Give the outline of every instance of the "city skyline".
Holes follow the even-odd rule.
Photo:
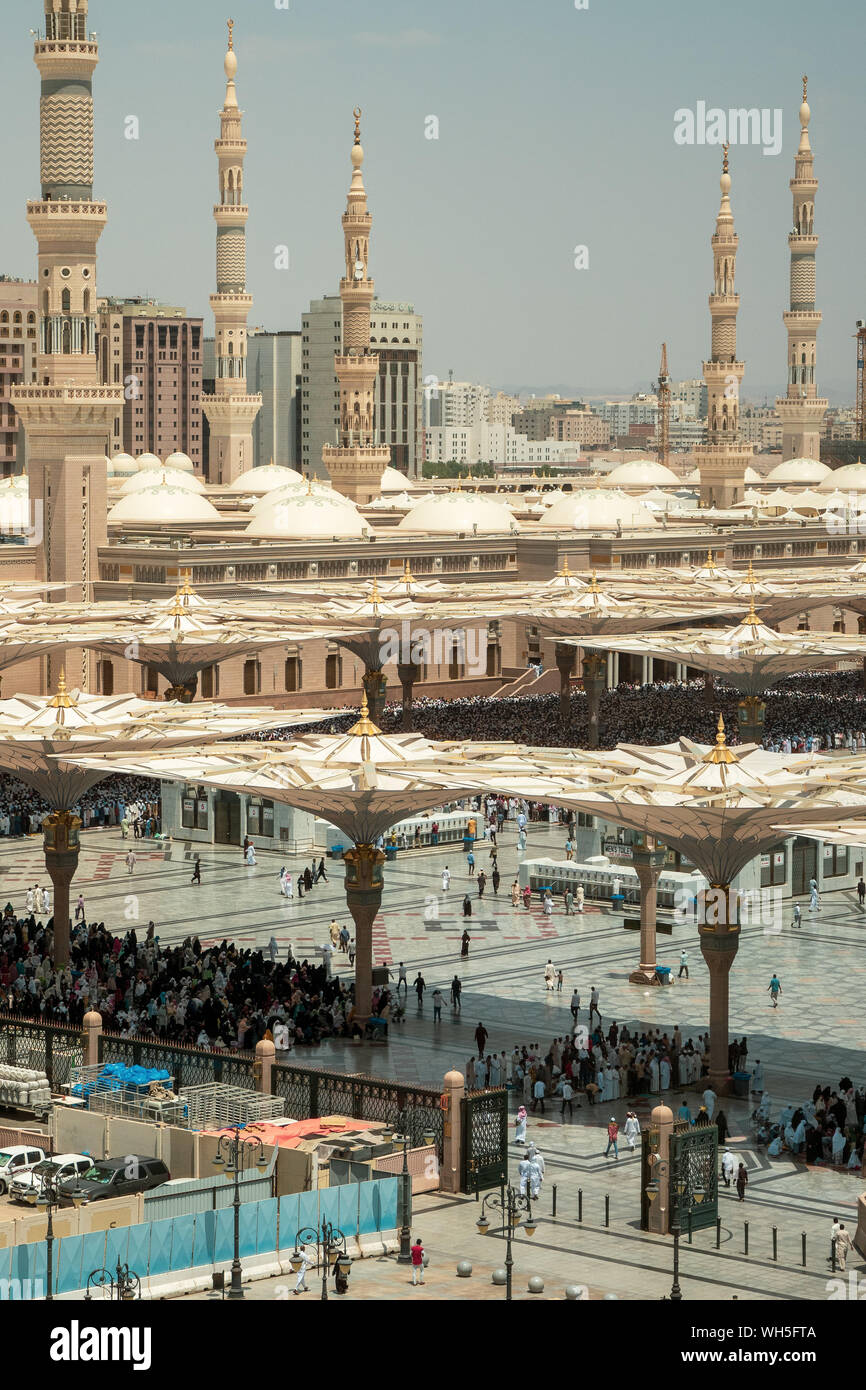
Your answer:
[[[680,5],[670,5],[660,23],[632,30],[642,41],[622,52],[622,25],[637,5],[582,10],[560,3],[529,27],[513,0],[464,12],[448,0],[436,11],[436,26],[420,5],[383,3],[366,20],[340,0],[316,10],[299,0],[287,10],[243,0],[233,5],[248,158],[250,326],[297,330],[311,300],[332,291],[341,250],[334,222],[345,197],[345,148],[354,103],[364,108],[367,185],[378,223],[371,271],[382,299],[411,300],[425,317],[425,373],[484,381],[500,389],[604,396],[650,389],[664,338],[675,379],[695,378],[708,351],[706,245],[715,209],[721,149],[677,144],[677,111],[741,107],[783,112],[779,153],[767,155],[759,145],[731,145],[732,203],[741,239],[738,278],[744,398],[771,403],[784,388],[791,175],[802,74],[809,73],[813,145],[821,180],[816,301],[824,316],[819,343],[819,384],[833,405],[854,401],[854,322],[860,313],[856,234],[863,195],[846,168],[847,139],[856,121],[854,56],[836,43],[839,26],[809,33],[808,51],[794,39],[807,8],[773,3],[748,15],[749,46],[709,53],[713,30]],[[213,135],[224,93],[225,18],[219,7],[192,0],[180,13],[155,0],[146,36],[123,14],[96,2],[89,21],[101,36],[101,62],[96,74],[96,188],[109,203],[110,225],[100,248],[100,293],[114,295],[148,294],[204,316],[207,336],[213,331],[207,301],[213,286]],[[29,278],[33,250],[22,206],[31,195],[39,115],[29,71],[29,33],[24,22],[10,26],[10,97],[20,113],[19,138],[9,152],[7,228],[1,270]],[[736,0],[725,33],[737,35],[748,11]],[[588,247],[588,269],[574,269],[577,246]],[[856,12],[841,0],[833,8],[842,21]],[[289,248],[289,269],[275,269],[282,246]],[[431,116],[439,122],[438,139],[428,139]],[[131,117],[138,121],[137,139],[126,139]]]

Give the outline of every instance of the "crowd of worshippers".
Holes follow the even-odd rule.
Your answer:
[[[72,809],[82,822],[82,829],[122,826],[136,837],[150,838],[160,832],[159,782],[149,778],[120,774],[107,777],[83,795]],[[41,833],[43,819],[52,809],[25,782],[4,774],[0,791],[0,837],[21,837]]]
[[[479,1055],[468,1060],[465,1080],[468,1089],[507,1086],[534,1110],[544,1111],[544,1101],[576,1100],[579,1091],[590,1106],[628,1097],[656,1094],[680,1087],[694,1087],[709,1070],[709,1033],[684,1039],[679,1026],[668,1032],[632,1029],[613,1021],[605,1031],[594,1006],[591,1002],[592,1029],[578,1023],[580,1008],[576,991],[570,1004],[575,1022],[573,1035],[554,1038],[544,1053],[537,1043],[515,1046],[512,1052],[486,1052],[487,1031],[480,1022],[475,1034]],[[748,1049],[746,1038],[731,1045],[736,1049],[738,1067],[746,1064]],[[695,1123],[709,1123],[713,1115],[708,1106],[702,1106],[693,1118]]]
[[[664,744],[684,736],[699,742],[712,743],[719,714],[724,716],[730,743],[737,743],[739,694],[718,680],[710,691],[702,678],[688,682],[660,681],[645,685],[623,683],[602,693],[600,715],[601,747],[612,747],[619,743]],[[582,746],[587,743],[588,725],[584,692],[572,691],[570,728],[566,734],[561,724],[559,694],[505,697],[485,696],[439,699],[420,696],[413,701],[413,721],[416,731],[433,740],[488,739],[495,728],[497,738],[537,746]],[[866,703],[859,672],[811,673],[778,681],[767,695],[763,745],[769,750],[788,752],[839,749],[866,751]],[[385,732],[399,732],[402,727],[402,706],[398,703],[387,704],[380,723]],[[310,732],[345,733],[357,719],[354,711]],[[292,740],[298,729],[285,728],[252,737]]]
[[[218,946],[205,947],[195,935],[174,946],[162,947],[153,921],[141,937],[133,930],[119,936],[103,923],[76,922],[72,933],[69,965],[56,972],[51,963],[52,931],[33,916],[21,919],[7,903],[0,924],[0,983],[7,1010],[25,1017],[79,1027],[88,1010],[100,1012],[105,1030],[127,1037],[181,1042],[206,1047],[250,1049],[262,1038],[279,1039],[281,1049],[316,1044],[325,1037],[360,1035],[364,1030],[355,1022],[352,990],[330,975],[327,965],[293,958],[277,961],[256,950],[242,950],[225,940]],[[387,997],[376,1000],[380,1012],[387,1007]]]
[[[777,1157],[787,1152],[809,1164],[842,1167],[858,1174],[866,1172],[866,1153],[863,1148],[866,1137],[866,1086],[855,1087],[848,1076],[841,1078],[836,1088],[817,1085],[810,1100],[800,1106],[786,1105],[774,1122],[770,1094],[765,1091],[752,1117],[756,1144],[765,1146],[770,1157]]]

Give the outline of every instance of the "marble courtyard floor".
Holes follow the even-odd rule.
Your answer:
[[[464,1071],[479,1019],[489,1031],[488,1050],[510,1051],[515,1043],[547,1043],[570,1028],[569,998],[575,985],[582,995],[584,1021],[591,987],[598,987],[605,1030],[613,1019],[630,1027],[680,1028],[685,1039],[707,1029],[709,977],[692,927],[659,938],[659,961],[675,967],[686,945],[692,977],[664,989],[630,985],[626,977],[638,960],[638,935],[622,929],[622,918],[591,907],[583,916],[511,908],[510,889],[518,861],[514,830],[500,837],[498,899],[489,883],[480,904],[460,846],[406,853],[386,868],[385,911],[375,925],[374,964],[407,965],[410,984],[405,1023],[392,1025],[389,1045],[330,1043],[292,1053],[293,1062],[435,1085],[452,1066]],[[806,1100],[817,1082],[834,1086],[845,1073],[858,1084],[865,1080],[862,988],[866,949],[866,920],[853,893],[824,894],[821,911],[794,930],[788,907],[780,933],[745,927],[731,978],[731,1034],[748,1037],[750,1064],[760,1058],[776,1115],[781,1104]],[[194,846],[202,861],[203,886],[190,886],[193,846],[178,838],[165,855],[161,844],[131,841],[139,861],[130,877],[123,860],[128,847],[117,830],[86,832],[72,898],[83,892],[88,917],[144,931],[151,917],[164,944],[197,931],[203,943],[230,938],[244,946],[265,946],[271,936],[300,957],[318,955],[332,917],[352,925],[345,906],[342,864],[326,860],[329,882],[289,904],[277,891],[281,863],[297,874],[302,860],[259,851],[257,868],[245,867],[239,847]],[[585,1284],[591,1297],[661,1298],[670,1288],[671,1242],[639,1232],[640,1160],[621,1145],[619,1162],[603,1159],[609,1115],[622,1122],[629,1104],[646,1124],[652,1103],[619,1101],[575,1110],[574,1119],[561,1123],[557,1102],[530,1118],[529,1133],[545,1154],[547,1166],[534,1240],[521,1236],[515,1246],[515,1297],[526,1297],[526,1277],[536,1272],[546,1279],[545,1297],[562,1297],[566,1283]],[[752,1145],[748,1101],[725,1100],[734,1152],[746,1162],[751,1177],[745,1205],[724,1189],[720,1195],[721,1245],[715,1250],[716,1229],[695,1232],[692,1246],[682,1240],[681,1276],[686,1299],[827,1299],[829,1230],[834,1215],[855,1229],[860,1176],[770,1158]],[[504,1245],[494,1231],[482,1238],[474,1228],[479,1208],[473,1199],[429,1196],[415,1199],[415,1224],[432,1256],[426,1287],[412,1290],[406,1270],[390,1258],[354,1266],[348,1297],[502,1298],[489,1274],[504,1258]],[[46,881],[40,840],[0,841],[0,898],[23,910],[27,884]],[[531,825],[527,854],[561,856],[564,830]],[[468,888],[473,900],[470,958],[461,960],[462,898]],[[542,971],[548,958],[565,973],[562,994],[546,992]],[[463,982],[463,1014],[453,1015],[446,998],[455,970]],[[784,986],[779,1009],[771,1009],[766,985],[775,970]],[[420,969],[428,987],[424,1008],[418,1011],[411,983]],[[251,1297],[272,1298],[283,1279],[250,1286]],[[434,1025],[431,995],[437,985],[446,997],[441,1023]],[[454,1267],[464,1257],[476,1267],[472,1280],[457,1280]],[[447,863],[453,877],[448,895],[441,892],[441,871]],[[772,1227],[778,1227],[779,1261],[772,1261]],[[336,953],[336,973],[349,974],[348,961]],[[610,1228],[604,1228],[604,1194],[610,1195]],[[807,1267],[801,1268],[801,1232],[807,1236]],[[857,1254],[849,1265],[863,1278],[864,1262]],[[583,1189],[583,1223],[577,1221],[578,1189]],[[744,1254],[744,1220],[749,1220],[749,1257]],[[557,1185],[557,1217],[552,1216],[552,1184]],[[664,1097],[677,1108],[679,1092]],[[486,868],[483,847],[475,857]]]

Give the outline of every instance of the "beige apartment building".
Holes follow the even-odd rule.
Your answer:
[[[7,476],[22,472],[24,461],[19,455],[19,418],[10,397],[12,386],[36,383],[38,345],[37,318],[38,303],[36,282],[1,279],[0,284],[0,475]]]

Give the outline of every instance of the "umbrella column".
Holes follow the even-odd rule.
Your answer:
[[[575,649],[573,645],[557,642],[555,646],[555,658],[560,677],[560,720],[561,732],[565,735],[569,734],[571,723],[571,678],[573,673],[575,658]]]
[[[166,701],[176,701],[182,704],[190,704],[194,702],[198,687],[198,676],[194,675],[185,682],[177,685],[169,685],[165,692],[164,697]]]
[[[749,696],[738,703],[738,725],[740,738],[743,743],[756,743],[760,745],[763,739],[766,708],[765,702],[756,696]]]
[[[710,1048],[709,1083],[719,1096],[729,1091],[731,1082],[728,1060],[729,1030],[729,975],[739,946],[740,928],[736,922],[730,923],[727,905],[734,896],[728,886],[715,885],[706,896],[706,906],[703,914],[704,924],[699,924],[700,946],[710,974]],[[707,907],[713,898],[722,900],[723,905],[718,912],[719,921],[711,925],[706,923]]]
[[[419,679],[421,672],[420,666],[416,663],[399,663],[397,669],[402,689],[402,731],[411,732],[413,728],[413,716],[412,712],[414,683]]]
[[[586,650],[583,659],[583,684],[587,696],[588,716],[588,748],[596,750],[599,746],[599,718],[601,695],[606,685],[607,657],[596,651]]]
[[[656,922],[658,881],[666,856],[665,848],[656,848],[654,837],[647,836],[644,846],[635,845],[632,857],[632,863],[638,876],[641,892],[640,937],[640,960],[637,969],[629,975],[629,982],[641,984],[653,984],[656,979]]]
[[[860,635],[866,635],[866,615],[860,614],[858,617],[858,631]],[[865,656],[862,663],[861,684],[861,688],[866,691],[866,658]]]
[[[372,1002],[372,928],[382,903],[384,853],[371,843],[358,843],[344,854],[346,869],[345,885],[347,904],[355,925],[355,1018],[362,1025],[370,1015]]]
[[[376,725],[380,725],[383,719],[387,689],[387,679],[382,669],[367,669],[362,679],[363,689],[366,697],[370,720]]]
[[[44,847],[46,867],[54,889],[54,938],[53,961],[56,970],[68,965],[70,949],[70,886],[78,866],[80,847],[79,835],[81,824],[80,819],[68,810],[51,812],[43,821]]]

